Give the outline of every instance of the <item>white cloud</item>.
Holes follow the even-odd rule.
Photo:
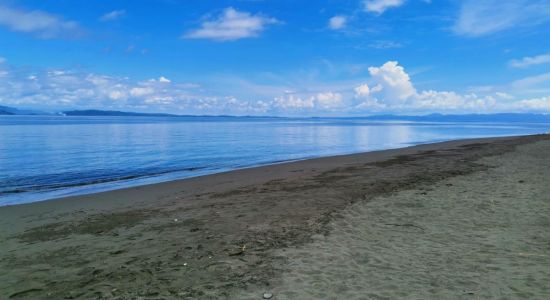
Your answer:
[[[105,14],[100,17],[100,21],[106,22],[109,21],[114,21],[119,19],[125,16],[126,15],[126,11],[124,10],[115,10]]]
[[[347,18],[346,16],[338,15],[339,16],[335,16],[329,19],[329,28],[333,30],[339,30],[345,28],[347,22]]]
[[[130,90],[130,94],[135,97],[141,97],[152,94],[156,91],[153,88],[149,87],[135,87]]]
[[[280,112],[286,113],[300,111],[316,111],[320,112],[325,111],[334,111],[344,107],[343,94],[332,92],[322,92],[313,95],[309,94],[300,95],[293,93],[288,93],[281,97],[275,97],[272,102],[267,102],[267,108]]]
[[[274,18],[267,17],[260,15],[253,15],[247,12],[238,11],[233,8],[229,7],[216,19],[203,22],[201,28],[191,31],[184,35],[184,38],[195,39],[209,39],[219,41],[231,41],[246,38],[257,37],[264,31],[267,25],[280,23]]]
[[[220,94],[215,91],[205,91],[200,85],[193,83],[185,83],[170,81],[165,77],[161,76],[156,79],[140,81],[134,81],[128,78],[89,73],[84,73],[67,70],[32,70],[8,66],[7,72],[0,71],[0,105],[15,106],[23,106],[57,110],[74,109],[101,109],[135,111],[152,111],[187,114],[208,114],[212,115],[223,114],[240,115],[263,114],[272,107],[272,102],[241,100],[233,96]]]
[[[57,38],[72,38],[80,36],[82,33],[80,26],[75,21],[67,21],[57,16],[38,10],[28,11],[0,5],[0,26],[4,26],[13,31],[31,34],[37,37],[46,39]]]
[[[416,93],[416,91],[411,82],[409,76],[405,71],[403,67],[398,65],[398,62],[394,61],[389,61],[380,67],[371,67],[368,69],[376,89],[370,92],[376,92],[383,95],[383,97],[389,101],[398,103],[405,100]]]
[[[526,68],[535,65],[550,63],[550,54],[543,54],[538,56],[530,57],[523,57],[522,59],[516,60],[511,60],[509,63],[510,66],[516,68]]]
[[[498,32],[515,28],[534,26],[542,24],[550,20],[550,3],[546,0],[509,0],[505,1],[497,0],[466,0],[461,2],[461,6],[459,14],[453,29],[457,34],[474,37],[482,36]]]
[[[550,86],[550,72],[546,73],[540,74],[539,75],[531,76],[517,80],[512,83],[512,87],[516,88],[517,89],[528,89],[539,86],[539,85],[544,84],[548,84],[545,86]]]
[[[485,92],[489,94],[481,95],[474,93],[461,94],[451,91],[442,91],[428,90],[417,92],[404,68],[394,61],[390,61],[379,67],[368,68],[371,75],[369,83],[357,86],[354,90],[356,99],[362,101],[355,105],[357,109],[366,110],[372,112],[399,112],[404,113],[433,112],[454,113],[475,112],[522,111],[550,111],[550,97],[542,97],[517,101],[515,96],[501,91],[493,92],[494,88]],[[512,83],[512,87],[524,89],[550,81],[550,72],[536,76],[525,78]]]
[[[157,80],[140,81],[136,82],[127,78],[75,72],[63,70],[39,70],[29,71],[28,69],[12,67],[0,83],[0,104],[23,105],[80,108],[113,108],[130,110],[154,103],[162,103],[167,108],[176,108],[200,101],[211,100],[215,98],[207,95],[200,95],[195,93],[197,85],[186,83],[174,83],[167,85],[166,78],[162,77]],[[165,107],[160,105],[155,108],[161,109]]]
[[[550,112],[550,97],[542,97],[538,98],[535,98],[522,100],[515,104],[515,105],[518,110],[529,111],[545,111]]]
[[[486,111],[495,106],[496,102],[495,98],[491,96],[481,97],[475,94],[460,95],[455,92],[428,90],[430,91],[424,91],[414,96],[410,109],[418,111],[464,111],[473,112]]]
[[[393,41],[387,41],[379,40],[381,41],[376,41],[367,45],[371,48],[378,49],[391,49],[400,48],[404,46],[401,43]]]
[[[395,7],[398,7],[404,4],[405,0],[365,0],[363,3],[366,11],[372,12],[380,14],[384,13],[387,9]]]
[[[159,82],[164,83],[172,83],[170,82],[172,81],[167,78],[163,76],[161,76],[158,80]]]
[[[2,64],[6,62],[6,59],[4,57],[0,57],[0,64]]]
[[[282,86],[248,83],[238,83],[233,76],[229,83],[220,78],[205,86],[192,83],[183,83],[169,80],[162,75],[149,80],[135,81],[128,78],[55,69],[48,70],[2,65],[0,69],[0,105],[19,106],[54,109],[87,109],[92,108],[134,111],[155,111],[187,114],[280,115],[344,115],[379,113],[426,113],[430,112],[453,113],[464,113],[468,112],[483,113],[508,111],[541,112],[550,112],[550,91],[531,94],[527,97],[519,97],[513,92],[548,86],[550,73],[525,78],[504,86],[496,86],[489,90],[461,93],[453,91],[417,90],[406,70],[395,61],[389,61],[377,67],[369,67],[370,76],[360,82],[352,82],[286,85]],[[239,91],[246,91],[239,95],[231,95]]]
[[[499,98],[509,100],[516,98],[514,96],[504,92],[496,92],[495,95]]]
[[[275,97],[270,106],[275,109],[292,110],[296,110],[311,109],[315,107],[315,97],[309,97],[303,98],[298,96],[294,94],[288,94],[281,97]]]
[[[370,94],[370,89],[368,85],[369,84],[362,84],[354,89],[355,91],[355,95],[357,98],[368,97]]]
[[[325,93],[321,93],[317,94],[316,99],[317,106],[322,109],[333,109],[338,108],[343,106],[343,99],[342,95],[338,93],[328,92],[323,92]]]

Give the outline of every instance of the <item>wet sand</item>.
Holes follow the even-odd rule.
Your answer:
[[[0,299],[261,299],[264,292],[273,293],[273,299],[487,299],[545,299],[550,289],[550,135],[456,141],[393,150],[309,160],[250,169],[122,190],[16,206],[0,208]]]

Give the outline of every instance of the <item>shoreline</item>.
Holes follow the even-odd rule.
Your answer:
[[[239,167],[226,169],[222,168],[205,172],[201,174],[180,177],[176,176],[170,179],[148,180],[157,177],[161,177],[165,175],[170,175],[170,173],[148,176],[136,176],[128,181],[126,180],[119,180],[107,181],[96,184],[86,184],[64,187],[57,190],[85,188],[91,189],[90,192],[81,192],[75,191],[65,195],[52,196],[47,198],[40,197],[41,193],[37,193],[38,197],[30,197],[36,200],[19,200],[18,203],[6,204],[0,204],[0,208],[5,207],[29,204],[48,201],[54,201],[60,199],[84,196],[129,189],[186,180],[213,175],[230,173],[236,171],[266,167],[282,164],[286,164],[318,159],[358,155],[363,155],[374,152],[404,149],[424,145],[440,144],[441,143],[474,140],[494,139],[503,138],[510,138],[530,135],[510,135],[508,136],[485,137],[477,138],[420,142],[401,147],[387,148],[361,152],[346,153],[323,156],[315,156],[284,160],[279,160]],[[43,194],[54,193],[58,190],[43,191]],[[132,181],[143,182],[135,184],[124,184]],[[9,197],[14,194],[8,192],[5,196]],[[32,192],[22,192],[32,194]],[[183,172],[177,171],[173,173]]]
[[[234,172],[258,169],[261,168],[270,168],[274,166],[292,164],[311,161],[315,164],[317,160],[329,160],[343,158],[351,158],[355,156],[364,156],[375,155],[386,152],[384,155],[393,155],[392,152],[400,152],[400,150],[404,150],[402,154],[395,153],[395,155],[408,155],[407,149],[419,147],[418,151],[424,151],[425,146],[444,147],[448,144],[449,146],[458,143],[483,142],[504,139],[510,139],[524,137],[550,135],[547,133],[540,134],[526,135],[518,135],[461,139],[450,140],[420,143],[403,147],[384,149],[362,152],[315,157],[308,157],[290,160],[277,161],[222,171],[193,176],[174,179],[169,179],[164,181],[125,186],[110,189],[94,191],[87,193],[79,193],[34,201],[27,201],[20,203],[0,205],[0,208],[24,205],[31,205],[37,203],[75,199],[83,197],[92,197],[96,195],[101,196],[106,193],[146,188],[155,188],[155,186],[160,185],[184,183],[185,181],[218,175],[230,176]],[[145,179],[148,177],[140,177],[136,180]],[[375,159],[383,159],[382,155],[381,157]],[[83,185],[85,186],[94,186],[93,185]],[[114,180],[112,183],[118,182]]]
[[[517,147],[549,142],[550,135],[525,136],[459,140],[363,153],[310,159],[276,164],[117,190],[18,205],[0,207],[0,240],[4,246],[0,249],[0,268],[10,271],[0,274],[0,297],[51,299],[67,297],[80,298],[154,297],[161,298],[234,298],[245,290],[258,295],[278,284],[289,260],[281,251],[310,244],[319,236],[331,236],[332,222],[341,218],[346,209],[398,193],[488,171],[494,167],[481,162],[482,158],[514,154]]]

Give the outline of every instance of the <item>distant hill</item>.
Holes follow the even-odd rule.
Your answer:
[[[426,122],[501,122],[505,123],[518,122],[550,123],[550,114],[516,113],[500,113],[496,114],[473,114],[455,115],[433,114],[416,116],[412,115],[377,115],[361,117],[351,117],[331,118],[345,120],[345,119],[360,120],[385,121],[403,121]],[[266,117],[242,116],[242,117],[223,115],[217,116],[181,115],[161,113],[143,113],[105,110],[71,110],[58,113],[59,115],[74,116],[93,116],[148,117],[172,117],[205,118],[218,118],[241,119],[247,118],[260,119],[270,118],[271,119],[285,119],[277,117]],[[25,110],[4,106],[0,106],[0,115],[51,115],[53,114],[35,110]],[[315,117],[313,119],[325,119]]]
[[[550,115],[544,114],[516,113],[500,113],[496,114],[475,114],[453,115],[433,114],[421,116],[410,116],[388,115],[378,115],[366,117],[364,119],[380,121],[404,121],[427,122],[538,122],[550,122]]]
[[[1,107],[0,108],[0,115],[13,115],[13,113],[9,111],[5,110]]]
[[[62,114],[69,116],[143,116],[166,117],[178,117],[178,115],[171,114],[155,113],[143,113],[129,112],[115,111],[93,110],[75,110],[71,111],[63,111]]]
[[[47,113],[35,110],[23,110],[11,107],[4,106],[0,106],[0,115],[43,115],[47,114]]]

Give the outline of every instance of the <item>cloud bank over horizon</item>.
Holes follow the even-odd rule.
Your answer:
[[[463,94],[452,91],[418,90],[403,66],[396,61],[389,61],[380,66],[372,66],[368,68],[369,77],[359,84],[349,83],[339,86],[337,90],[323,90],[311,92],[320,88],[305,88],[293,91],[286,86],[273,87],[270,95],[252,96],[245,100],[235,96],[214,90],[202,84],[195,83],[175,82],[162,75],[149,80],[134,81],[128,78],[111,76],[82,72],[59,70],[37,70],[29,72],[28,69],[5,66],[0,67],[0,105],[4,105],[58,109],[87,109],[98,108],[137,111],[166,112],[189,114],[279,115],[284,116],[297,116],[332,115],[336,116],[389,113],[405,114],[448,113],[540,112],[550,113],[550,97],[519,98],[503,90],[493,90],[482,94],[476,93],[467,93]],[[541,86],[550,82],[550,73],[534,78],[527,78],[510,83],[509,89]]]

